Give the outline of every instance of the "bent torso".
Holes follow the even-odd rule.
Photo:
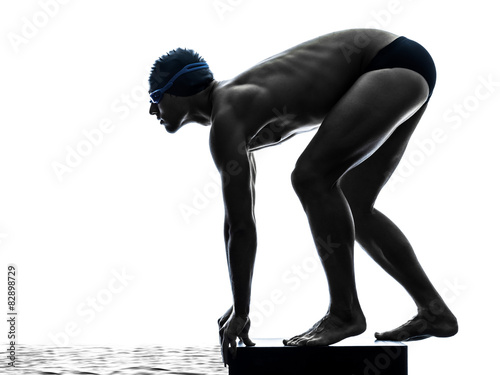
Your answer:
[[[368,64],[378,51],[396,39],[397,35],[377,29],[353,29],[331,33],[298,45],[261,62],[231,80],[220,82],[214,93],[213,126],[217,126],[217,113],[233,110],[238,121],[234,126],[241,127],[250,149],[256,149],[281,142],[297,133],[313,129],[319,125],[333,106],[361,75]]]

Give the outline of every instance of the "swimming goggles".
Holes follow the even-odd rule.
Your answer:
[[[153,91],[150,95],[150,103],[158,104],[161,100],[165,92],[170,89],[176,79],[180,76],[186,73],[192,72],[197,70],[202,69],[208,68],[208,64],[203,62],[189,64],[185,66],[173,76],[163,88]]]

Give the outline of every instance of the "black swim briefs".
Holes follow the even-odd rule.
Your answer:
[[[426,49],[418,43],[403,36],[402,35],[380,50],[370,62],[363,73],[375,70],[398,67],[410,69],[422,75],[428,83],[429,89],[428,101],[432,94],[436,81],[436,69],[432,58]]]

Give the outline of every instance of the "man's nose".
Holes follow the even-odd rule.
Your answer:
[[[156,104],[152,103],[150,107],[149,113],[151,114],[149,115],[156,115],[158,112],[158,106]]]

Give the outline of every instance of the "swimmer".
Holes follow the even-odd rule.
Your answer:
[[[436,290],[422,268],[408,240],[393,222],[373,206],[378,195],[399,163],[414,130],[425,111],[436,81],[436,70],[431,56],[420,44],[407,38],[377,29],[351,29],[328,34],[301,44],[269,58],[229,80],[216,81],[205,61],[192,50],[176,49],[158,59],[154,64],[149,80],[151,101],[150,114],[156,117],[169,133],[174,133],[188,122],[211,126],[209,143],[214,162],[221,175],[225,209],[224,232],[226,254],[234,303],[218,321],[223,361],[227,363],[229,353],[235,355],[238,336],[246,345],[255,345],[249,337],[250,323],[249,315],[252,278],[257,244],[254,210],[256,169],[254,152],[281,143],[302,132],[315,129],[316,133],[297,161],[290,180],[307,216],[314,241],[327,278],[330,300],[326,314],[306,332],[283,341],[284,345],[297,346],[329,345],[364,332],[367,324],[356,291],[353,262],[353,249],[355,241],[387,272],[404,287],[416,304],[417,315],[407,323],[393,330],[374,334],[378,340],[415,340],[433,336],[452,337],[458,330],[457,320]]]

